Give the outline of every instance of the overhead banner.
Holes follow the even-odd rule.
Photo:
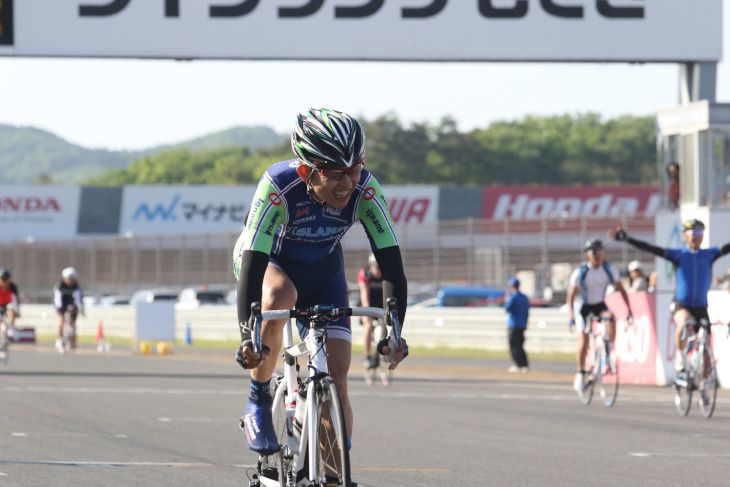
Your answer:
[[[0,187],[0,241],[36,241],[52,239],[65,239],[74,238],[77,233],[77,222],[79,211],[80,188],[76,187],[41,186],[23,186],[9,185]]]
[[[148,235],[195,234],[242,230],[256,187],[252,186],[130,186],[123,188],[122,205],[119,227],[120,234]]]
[[[6,45],[0,45],[0,55],[89,57],[261,59],[503,61],[656,61],[660,62],[719,61],[722,56],[722,0],[307,0],[16,0],[11,10],[14,35],[2,38]]]

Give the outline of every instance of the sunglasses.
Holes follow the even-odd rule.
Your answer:
[[[364,165],[364,160],[359,162],[350,168],[345,170],[327,169],[319,169],[320,174],[329,180],[339,181],[345,178],[345,176],[350,176],[354,174],[358,177]]]
[[[687,232],[691,232],[691,235],[694,237],[699,236],[703,236],[704,234],[704,230],[687,230]]]

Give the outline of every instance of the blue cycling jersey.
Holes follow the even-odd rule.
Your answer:
[[[677,249],[666,249],[666,258],[675,264],[676,272],[676,283],[675,300],[685,306],[702,307],[708,307],[707,296],[712,280],[712,263],[721,256],[719,247],[714,247],[693,251],[687,246]]]
[[[341,240],[352,225],[359,221],[363,226],[373,251],[398,245],[393,224],[382,189],[376,179],[364,168],[347,206],[341,209],[318,206],[307,193],[306,184],[296,172],[298,160],[290,160],[274,164],[265,172],[259,183],[246,224],[237,242],[234,251],[234,274],[239,277],[242,253],[246,250],[254,250],[283,257],[292,261],[307,265],[320,261],[336,250]]]

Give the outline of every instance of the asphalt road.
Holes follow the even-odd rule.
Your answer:
[[[506,363],[474,361],[407,359],[390,387],[364,385],[358,364],[353,364],[350,386],[355,418],[352,458],[354,479],[362,486],[575,486],[730,486],[730,393],[722,390],[714,417],[705,421],[694,407],[686,419],[675,413],[671,388],[622,386],[616,406],[607,409],[597,398],[590,406],[583,406],[571,388],[572,363],[534,363],[530,374],[514,376],[505,373]],[[236,423],[245,406],[248,380],[228,354],[180,352],[165,356],[119,353],[99,354],[91,350],[64,357],[47,348],[14,348],[8,365],[0,367],[0,486],[248,486],[247,475],[257,458],[248,448]]]

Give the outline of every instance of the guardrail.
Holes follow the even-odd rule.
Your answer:
[[[426,308],[408,310],[403,334],[411,346],[435,348],[457,348],[502,351],[507,349],[506,312],[500,308]],[[192,339],[237,341],[239,337],[235,306],[203,306],[196,309],[175,309],[176,336],[181,340],[190,326]],[[567,329],[567,314],[556,308],[531,308],[525,347],[528,352],[549,352],[569,353],[575,351],[576,339]],[[86,316],[79,316],[77,328],[80,336],[95,337],[100,324],[106,337],[134,338],[136,318],[136,308],[129,306],[97,307],[86,307]],[[37,336],[55,335],[57,320],[54,308],[49,305],[22,305],[21,310],[22,316],[16,324],[20,327],[35,327]],[[359,343],[362,329],[357,321],[353,319],[354,342]]]

